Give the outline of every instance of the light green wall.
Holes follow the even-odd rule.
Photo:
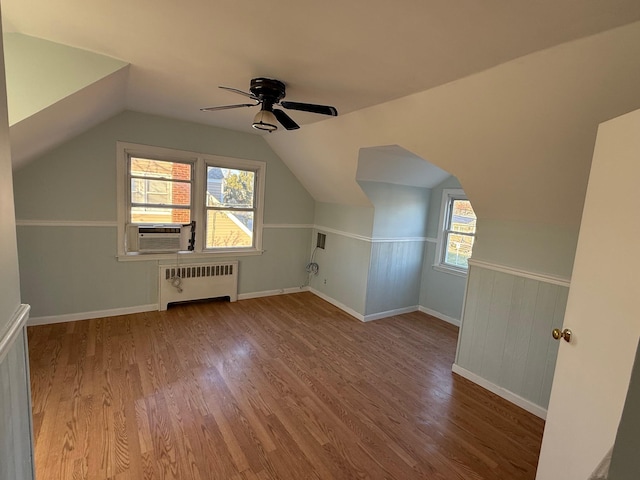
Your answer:
[[[450,176],[439,184],[431,189],[427,226],[427,236],[431,238],[435,238],[438,236],[439,224],[439,218],[442,201],[442,193],[444,189],[461,189],[463,188],[458,179],[454,176]]]
[[[318,250],[316,259],[320,266],[320,274],[312,280],[311,286],[364,316],[406,308],[421,306],[459,320],[461,315],[466,279],[433,270],[435,244],[429,242],[410,240],[437,234],[442,192],[443,188],[461,188],[455,177],[450,177],[432,190],[379,182],[359,181],[360,185],[374,207],[363,207],[320,203],[316,204],[315,224],[344,233],[328,232],[326,250]]]
[[[374,206],[374,220],[372,238],[381,238],[424,237],[426,233],[427,216],[430,194],[430,189],[380,182],[359,181],[360,186]]]
[[[32,306],[32,317],[88,312],[153,304],[157,302],[157,262],[118,262],[116,258],[116,227],[29,227],[18,227],[19,257],[22,295]]]
[[[428,241],[425,246],[420,289],[419,302],[420,306],[447,316],[458,321],[462,319],[462,311],[464,300],[464,296],[467,278],[465,277],[443,272],[434,269],[433,266],[435,262],[436,250],[436,244]]]
[[[2,288],[0,288],[0,344],[4,345],[0,350],[0,479],[25,479],[34,478],[31,418],[31,406],[29,394],[28,361],[26,349],[26,329],[21,330],[13,339],[9,330],[15,326],[16,314],[21,302],[19,287],[13,193],[11,177],[11,162],[7,113],[4,66],[2,50],[2,40],[0,37],[0,271],[2,271]]]
[[[320,266],[318,276],[312,277],[310,285],[312,288],[342,304],[360,315],[364,315],[369,264],[371,255],[371,242],[343,235],[327,232],[326,245],[325,250],[317,249],[314,261]],[[315,244],[315,231],[314,233],[314,246]]]
[[[13,125],[93,83],[127,66],[128,63],[102,55],[18,33],[5,33],[4,38],[4,47],[7,70],[7,90],[9,98],[9,124]]]
[[[415,307],[418,305],[424,252],[424,241],[386,241],[373,243],[371,249],[371,257],[368,275],[367,296],[365,315],[372,315]]]
[[[263,234],[263,255],[239,258],[239,293],[251,293],[301,286],[305,279],[304,265],[308,259],[310,230],[307,226],[313,222],[314,201],[306,191],[260,136],[231,131],[134,112],[124,112],[42,156],[14,173],[16,216],[19,220],[68,221],[88,222],[116,220],[116,141],[123,141],[263,161],[267,162],[264,220],[266,224],[302,225],[304,228],[265,228]],[[157,300],[157,261],[131,262],[118,262],[116,258],[116,228],[84,225],[79,227],[59,226],[19,226],[19,257],[21,264],[21,287],[25,301],[32,304],[34,317],[87,312],[154,304]]]
[[[471,266],[463,320],[459,338],[456,364],[491,383],[512,393],[534,405],[546,410],[549,401],[559,343],[549,334],[555,328],[561,327],[567,301],[568,287]]]
[[[425,238],[430,194],[429,189],[381,182],[359,181],[360,186],[374,206],[374,220],[372,236],[374,242],[371,247],[371,255],[368,273],[365,315],[372,315],[417,306],[419,301],[420,281],[424,254],[423,241],[406,241],[411,238]],[[377,239],[386,239],[382,243]],[[387,239],[399,239],[395,241]]]
[[[260,256],[243,257],[239,259],[239,292],[243,293],[299,287],[303,285],[307,277],[305,267],[310,251],[309,241],[312,229],[308,228],[268,228],[263,230],[263,248],[265,253]]]
[[[421,306],[433,311],[440,313],[457,320],[462,319],[462,311],[466,282],[466,278],[437,270],[433,268],[436,255],[436,244],[429,240],[425,246],[419,302]],[[442,202],[442,194],[444,189],[458,189],[462,187],[456,177],[451,176],[432,189],[427,220],[427,236],[432,240],[438,237],[440,211]]]
[[[312,223],[314,202],[309,194],[260,136],[254,135],[156,116],[127,111],[120,114],[31,162],[14,173],[16,215],[17,219],[111,221],[116,221],[116,141],[129,142],[267,162],[264,222],[269,223]]]
[[[567,226],[528,223],[511,221],[497,221],[483,218],[478,220],[477,235],[473,250],[474,259],[522,270],[567,278],[571,277],[577,242],[578,228]]]
[[[313,238],[313,247],[315,247],[316,232],[321,232],[327,234],[325,250],[320,249],[316,251],[315,262],[319,264],[319,275],[311,278],[310,286],[319,292],[333,299],[357,313],[364,316],[365,310],[366,294],[368,271],[371,252],[371,243],[366,240],[372,236],[374,209],[370,207],[342,205],[320,202],[316,202],[314,224],[320,228],[314,231]]]
[[[356,206],[317,202],[315,208],[315,224],[321,227],[325,227],[343,232],[366,237],[371,237],[373,229],[374,217],[374,207]]]
[[[0,50],[0,271],[2,271],[2,288],[0,288],[0,341],[5,332],[6,328],[20,304],[20,299],[14,210],[13,188],[11,180],[11,160],[9,134],[9,127],[6,120],[7,110],[5,85],[4,64],[2,60],[2,54]]]

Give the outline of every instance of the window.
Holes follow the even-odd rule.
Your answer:
[[[155,159],[130,156],[128,164],[128,172],[131,188],[128,224],[163,224],[178,223],[183,224],[191,222],[193,164]]]
[[[206,208],[206,247],[211,249],[241,247],[251,246],[253,241],[253,229],[255,209],[255,187],[256,173],[248,170],[222,168],[218,166],[207,165],[207,178],[215,177],[220,179],[220,182],[207,185],[205,208]]]
[[[262,207],[264,190],[265,164],[261,162],[180,151],[118,142],[118,255],[120,259],[136,257],[149,258],[149,253],[140,254],[130,236],[142,227],[164,225],[180,226],[195,221],[195,250],[184,254],[259,254],[261,247]]]
[[[469,201],[462,190],[445,189],[443,193],[440,220],[441,228],[439,232],[435,268],[452,273],[465,274],[468,269],[468,260],[471,256],[476,230],[476,216]]]

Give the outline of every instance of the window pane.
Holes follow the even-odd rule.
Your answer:
[[[467,260],[471,257],[473,242],[474,244],[474,236],[464,235],[449,233],[447,235],[446,249],[444,262],[449,265],[464,268],[468,268],[468,264]]]
[[[132,203],[142,203],[154,205],[178,205],[189,206],[191,197],[191,184],[187,183],[162,180],[138,179],[131,179],[131,199]]]
[[[131,199],[132,203],[144,203],[146,191],[145,186],[145,181],[141,179],[131,179]]]
[[[249,171],[208,166],[207,169],[207,193],[206,206],[217,206],[243,208],[254,208],[254,196],[255,172]]]
[[[450,230],[458,232],[475,233],[476,225],[476,216],[470,203],[468,200],[454,200],[453,203]]]
[[[182,205],[187,206],[191,205],[191,183],[180,183],[164,180],[148,180],[140,178],[131,178],[131,203],[147,203],[151,205]]]
[[[186,163],[182,163],[133,157],[131,159],[130,171],[131,175],[153,178],[164,178],[178,180],[191,180],[191,165]]]
[[[131,207],[131,223],[144,223],[159,224],[174,223],[185,224],[191,222],[191,215],[189,209],[146,207]]]
[[[221,210],[207,210],[207,219],[205,244],[207,248],[251,247],[253,244],[253,212],[236,212]]]

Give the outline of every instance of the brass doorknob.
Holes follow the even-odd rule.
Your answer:
[[[552,331],[552,335],[554,339],[558,340],[562,337],[566,342],[570,342],[571,340],[572,333],[570,329],[566,328],[565,329],[561,331],[561,330],[557,328]]]

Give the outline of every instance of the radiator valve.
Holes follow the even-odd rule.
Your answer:
[[[177,289],[179,293],[183,293],[183,290],[181,286],[182,284],[182,278],[176,275],[169,279],[171,281],[171,285]]]

